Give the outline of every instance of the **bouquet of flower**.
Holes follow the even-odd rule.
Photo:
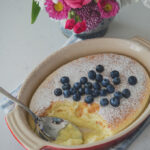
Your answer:
[[[40,9],[45,8],[46,11],[51,19],[58,20],[58,21],[63,20],[65,20],[65,29],[71,30],[75,33],[78,34],[84,32],[88,32],[94,29],[95,28],[105,19],[113,18],[118,13],[119,9],[119,2],[118,4],[117,0],[33,0],[32,7],[32,23],[34,23],[40,11]]]

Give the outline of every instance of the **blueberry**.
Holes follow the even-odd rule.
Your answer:
[[[83,84],[87,83],[88,80],[87,77],[81,77],[80,79],[80,83]]]
[[[116,85],[120,84],[120,82],[121,82],[119,77],[115,77],[113,80],[113,83]]]
[[[134,76],[130,76],[128,79],[128,83],[131,85],[135,85],[137,82],[137,78]]]
[[[112,93],[116,90],[115,89],[113,85],[109,84],[108,86],[107,84],[107,88],[106,86],[108,93]]]
[[[85,89],[83,88],[79,88],[78,92],[82,95],[86,94],[85,93]]]
[[[107,94],[107,89],[101,89],[100,92],[100,96],[106,96]]]
[[[85,94],[89,94],[88,95],[92,94],[92,90],[89,88],[85,88]]]
[[[100,89],[101,87],[99,83],[98,82],[94,82],[96,83],[93,83],[93,88],[96,89]]]
[[[70,91],[72,95],[76,93],[78,91],[74,88],[70,88]]]
[[[100,94],[100,90],[96,89],[92,91],[92,96],[95,97],[99,96]]]
[[[54,117],[53,119],[52,117],[52,122],[56,124],[59,124],[65,120],[58,118]]]
[[[104,78],[101,83],[104,87],[105,87],[110,84],[110,81],[108,79]]]
[[[102,72],[104,71],[104,66],[100,65],[97,65],[96,67],[96,71],[101,73]]]
[[[97,82],[101,82],[103,80],[103,76],[100,74],[96,74],[96,80]]]
[[[118,91],[114,93],[114,97],[116,97],[120,99],[123,97],[121,92],[119,91]]]
[[[71,88],[69,87],[71,87],[69,83],[64,83],[62,87],[63,90],[67,90]]]
[[[63,76],[60,80],[60,81],[62,84],[67,83],[69,83],[69,77],[65,76]]]
[[[73,100],[75,101],[79,101],[81,99],[81,95],[79,93],[75,93],[73,96]]]
[[[90,70],[88,73],[88,75],[89,79],[94,80],[96,77],[96,72],[94,70]]]
[[[90,82],[86,82],[88,83],[85,83],[84,87],[87,88],[92,88],[92,83]]]
[[[110,99],[110,104],[114,107],[118,107],[120,104],[120,99],[116,97],[114,97]]]
[[[81,83],[80,82],[76,82],[75,84],[74,82],[74,87],[75,89],[79,89],[81,87]]]
[[[100,100],[100,105],[103,106],[107,106],[109,103],[108,99],[106,98],[104,98]]]
[[[129,98],[131,94],[129,89],[124,89],[122,92],[123,97],[128,98]]]
[[[62,90],[60,88],[56,88],[54,91],[54,93],[57,97],[58,96],[62,95]]]
[[[89,104],[93,102],[94,100],[94,98],[90,95],[88,96],[86,96],[84,101]]]
[[[113,70],[110,74],[112,78],[119,77],[119,72],[117,70]]]
[[[63,93],[64,97],[67,98],[71,96],[71,94],[70,90],[64,90]]]

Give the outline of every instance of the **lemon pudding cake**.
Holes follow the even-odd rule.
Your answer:
[[[125,128],[131,124],[142,112],[147,105],[150,93],[150,79],[148,74],[144,67],[139,63],[135,60],[129,57],[117,54],[109,53],[103,53],[101,54],[93,55],[79,58],[62,66],[55,71],[46,78],[38,88],[34,94],[31,100],[30,105],[30,109],[38,115],[43,116],[53,116],[62,118],[71,122],[76,125],[81,130],[82,136],[74,130],[71,126],[62,132],[58,138],[54,143],[65,145],[76,145],[90,143],[100,140],[104,139],[117,133]],[[29,118],[29,120],[32,125],[32,121]],[[67,135],[65,134],[71,132]]]

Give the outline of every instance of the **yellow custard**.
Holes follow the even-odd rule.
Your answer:
[[[79,128],[81,132],[78,131],[75,127],[70,124],[60,132],[58,138],[53,143],[59,144],[62,145],[78,145],[82,144],[91,143],[104,139],[112,134],[111,130],[109,130],[109,129],[105,123],[105,121],[101,119],[101,117],[96,113],[100,108],[98,104],[94,103],[90,105],[87,104],[83,102],[74,102],[62,101],[58,101],[60,102],[55,102],[48,108],[45,111],[41,116],[50,116],[62,118],[69,121],[75,125]],[[29,122],[32,128],[34,129],[33,121],[32,121],[30,117],[29,118]]]
[[[60,132],[56,140],[57,141],[54,141],[55,144],[68,145],[78,145],[83,144],[83,140],[81,132],[73,125],[72,124],[68,124],[67,127],[66,127],[60,131]]]

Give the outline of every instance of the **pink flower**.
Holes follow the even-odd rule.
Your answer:
[[[99,10],[100,8],[101,17],[104,18],[109,18],[114,16],[118,13],[119,9],[119,4],[114,0],[99,0],[98,4]]]
[[[74,9],[75,13],[79,16],[81,20],[85,20],[86,22],[86,32],[90,32],[88,31],[92,30],[97,27],[100,22],[102,21],[102,17],[101,17],[98,5],[94,1],[86,5],[81,8]]]
[[[58,0],[58,2],[56,3],[53,2],[53,0],[46,0],[45,5],[44,3],[45,7],[45,8],[47,12],[49,15],[49,17],[53,18],[57,20],[66,19],[68,16],[68,12],[69,12],[71,8],[63,1],[65,0]]]
[[[66,21],[65,28],[66,29],[70,29],[70,30],[74,28],[72,27],[74,27],[76,23],[74,19],[69,19]]]
[[[92,1],[93,0],[63,0],[67,3],[66,4],[72,8],[82,8],[83,5],[86,5]]]
[[[75,33],[79,34],[80,33],[86,30],[86,23],[87,22],[84,21],[80,22],[76,23],[76,24],[73,29]]]

